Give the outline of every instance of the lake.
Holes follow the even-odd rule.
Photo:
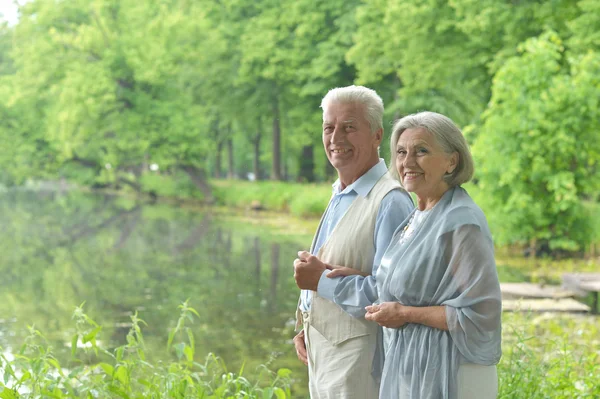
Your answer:
[[[223,358],[230,371],[237,371],[244,365],[244,375],[253,376],[261,363],[273,369],[285,367],[293,370],[295,392],[301,396],[306,392],[306,370],[297,359],[292,345],[294,312],[299,292],[293,280],[292,264],[298,250],[306,248],[310,242],[310,236],[285,229],[266,226],[255,218],[232,217],[226,213],[164,205],[143,204],[120,197],[72,192],[66,194],[17,190],[0,193],[0,268],[3,277],[0,283],[0,343],[6,355],[14,352],[25,340],[30,325],[41,331],[63,360],[69,359],[71,338],[75,330],[71,316],[75,307],[83,303],[85,312],[103,328],[99,338],[101,346],[110,349],[123,344],[130,326],[130,317],[135,311],[147,324],[143,331],[150,358],[159,359],[169,356],[166,347],[169,329],[174,327],[179,315],[178,306],[186,299],[199,314],[191,326],[195,337],[197,358],[200,363],[210,351]]]

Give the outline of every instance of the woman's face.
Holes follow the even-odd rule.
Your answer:
[[[408,128],[400,136],[396,148],[396,165],[402,184],[407,191],[413,192],[422,200],[438,200],[449,187],[443,179],[444,175],[453,172],[458,162],[458,153],[448,154],[444,152],[440,145],[431,133],[423,128]]]

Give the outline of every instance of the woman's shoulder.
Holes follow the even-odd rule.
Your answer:
[[[440,226],[443,233],[453,230],[465,225],[473,225],[478,226],[481,230],[488,231],[487,221],[483,212],[462,187],[455,187],[440,216]]]

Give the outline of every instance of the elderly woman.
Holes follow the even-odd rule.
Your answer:
[[[384,360],[381,376],[380,398],[441,399],[494,398],[498,395],[496,365],[501,356],[501,295],[495,263],[492,239],[484,214],[460,185],[470,180],[473,174],[473,162],[467,143],[458,127],[448,117],[432,112],[422,112],[401,118],[394,126],[391,144],[393,171],[408,191],[417,195],[417,208],[397,230],[375,276],[379,297],[376,304],[367,307],[365,318],[383,326],[383,339],[379,348]],[[328,277],[356,275],[354,270],[334,267]],[[345,278],[363,278],[359,275]]]

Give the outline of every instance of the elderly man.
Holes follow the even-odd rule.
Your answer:
[[[322,101],[323,117],[323,143],[327,157],[338,173],[338,179],[333,186],[333,194],[313,240],[310,253],[305,251],[299,252],[294,264],[296,284],[302,289],[297,314],[297,327],[302,321],[303,329],[293,339],[299,359],[308,365],[311,399],[341,398],[346,399],[377,399],[379,386],[371,374],[377,336],[377,325],[364,320],[365,307],[372,304],[377,297],[374,275],[395,230],[413,209],[413,203],[409,196],[389,174],[383,160],[379,158],[379,148],[383,135],[383,102],[375,91],[361,86],[350,86],[329,91]],[[335,266],[348,267],[361,270],[363,276],[328,278],[329,269]]]

